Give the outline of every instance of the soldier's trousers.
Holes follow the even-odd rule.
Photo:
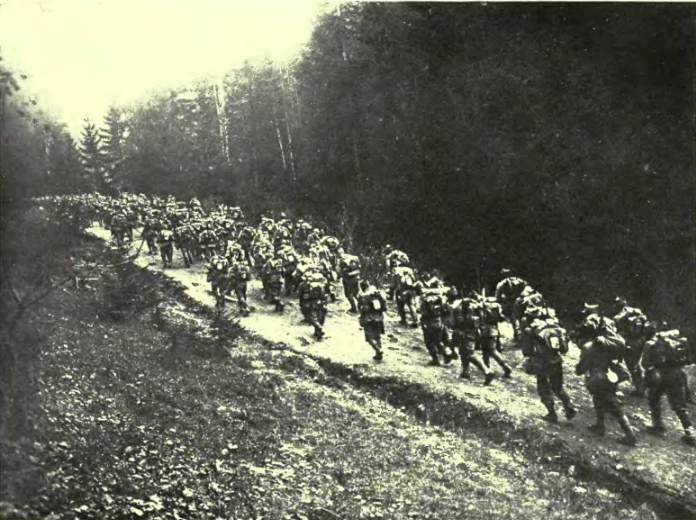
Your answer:
[[[508,374],[512,371],[510,367],[505,361],[497,349],[499,338],[497,337],[480,337],[479,340],[483,358],[483,361],[486,366],[490,368],[490,359],[495,360],[499,366],[503,369],[506,374]]]
[[[617,421],[627,437],[634,437],[634,433],[618,399],[616,392],[617,388],[616,384],[607,384],[606,388],[594,389],[591,391],[592,399],[596,415],[596,430],[600,433],[604,434],[605,424],[605,418],[607,414],[612,415]]]
[[[562,402],[565,410],[572,408],[570,398],[564,389],[563,380],[563,367],[561,362],[559,362],[545,365],[541,373],[536,375],[537,391],[541,401],[547,408],[551,412],[554,406],[554,395]]]
[[[454,330],[452,339],[453,343],[458,349],[462,368],[462,373],[465,377],[469,375],[469,366],[473,365],[476,367],[485,375],[489,374],[490,370],[488,368],[482,361],[476,352],[476,337],[467,335],[465,332]]]
[[[406,309],[408,309],[410,315],[414,323],[417,322],[412,293],[409,291],[397,291],[396,297],[397,307],[401,322],[401,323],[407,324],[406,315]]]
[[[344,277],[342,281],[344,293],[350,304],[351,309],[355,310],[357,307],[357,297],[359,293],[359,288],[360,276],[353,276],[351,277]]]
[[[634,346],[638,342],[633,342],[626,348],[624,358],[626,365],[631,376],[632,381],[636,391],[641,393],[644,391],[643,372],[641,364],[641,360],[643,351],[643,348]]]
[[[160,252],[163,263],[165,265],[169,264],[170,265],[172,264],[173,256],[173,245],[170,243],[165,243],[161,245]]]
[[[442,342],[443,327],[439,326],[423,326],[422,328],[425,345],[434,363],[439,363],[438,354],[442,356],[444,360],[448,357]]]
[[[250,310],[247,301],[247,282],[237,282],[234,288],[240,313],[246,313]]]
[[[648,402],[651,413],[652,419],[654,425],[662,425],[662,417],[661,398],[666,395],[669,403],[685,429],[693,426],[688,414],[687,405],[687,396],[685,390],[685,384],[686,376],[684,372],[681,368],[673,368],[669,369],[661,370],[659,382],[648,387]]]
[[[363,327],[366,341],[370,344],[377,354],[381,353],[381,336],[384,332],[384,325],[383,321],[370,321],[365,323]]]
[[[267,287],[269,295],[269,300],[271,303],[278,304],[281,302],[281,295],[283,283],[282,281],[270,281],[267,283]]]
[[[324,335],[323,326],[325,321],[326,311],[324,307],[314,306],[309,310],[308,315],[309,322],[314,328],[314,335],[316,338],[320,338]]]

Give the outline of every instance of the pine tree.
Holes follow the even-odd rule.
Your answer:
[[[122,172],[123,160],[123,146],[125,130],[125,125],[123,121],[121,111],[114,107],[111,107],[106,114],[100,136],[102,143],[102,148],[104,167],[104,183],[107,191],[119,191],[123,186]]]
[[[86,183],[90,185],[93,189],[104,190],[108,188],[105,177],[105,164],[102,141],[94,124],[86,118],[82,133],[82,137],[79,150]]]

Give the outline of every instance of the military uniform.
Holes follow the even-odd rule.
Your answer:
[[[163,229],[159,234],[157,239],[164,268],[171,266],[173,258],[174,238],[173,232],[167,229]]]
[[[470,364],[472,364],[480,370],[485,376],[485,384],[488,385],[492,382],[494,375],[482,361],[478,355],[476,350],[478,339],[478,327],[479,319],[478,314],[475,308],[475,300],[468,298],[453,301],[450,307],[451,319],[453,326],[453,333],[452,340],[453,344],[458,350],[462,368],[460,376],[463,379],[470,379]]]
[[[648,402],[651,412],[652,424],[648,431],[658,435],[664,433],[665,427],[662,419],[661,398],[666,395],[670,405],[679,419],[684,430],[683,441],[691,445],[695,444],[694,430],[687,411],[686,377],[683,366],[693,361],[688,358],[688,342],[677,330],[657,332],[646,344],[642,362],[645,373],[645,381],[648,392]]]
[[[250,269],[247,263],[242,259],[232,263],[229,268],[229,274],[232,285],[234,289],[240,314],[247,317],[250,313],[250,309],[247,302],[247,288],[251,275]]]
[[[359,322],[364,331],[366,341],[371,345],[375,352],[374,360],[383,360],[383,352],[381,342],[381,337],[384,332],[384,314],[386,310],[386,301],[383,294],[373,286],[363,282],[363,289],[359,294],[357,298],[357,303],[360,314]]]
[[[314,335],[317,340],[321,340],[325,334],[323,328],[327,310],[327,294],[325,281],[321,275],[316,274],[309,277],[300,285],[299,292],[300,306],[305,318],[314,328]]]
[[[562,355],[568,353],[568,343],[565,331],[557,321],[542,310],[521,334],[522,352],[526,359],[525,370],[536,377],[537,393],[548,412],[544,419],[550,422],[557,422],[558,418],[555,410],[554,395],[561,401],[567,419],[572,419],[577,413],[571,402],[570,398],[564,389]]]
[[[406,314],[407,309],[412,320],[411,327],[418,327],[417,322],[415,308],[415,298],[416,294],[415,281],[415,276],[411,267],[401,266],[394,269],[394,276],[395,282],[394,287],[396,295],[397,308],[400,318],[400,323],[408,326]]]
[[[617,315],[613,318],[618,331],[624,339],[626,343],[626,347],[624,360],[631,376],[634,387],[634,394],[643,396],[645,392],[643,382],[643,372],[641,366],[641,360],[646,339],[645,334],[646,332],[647,318],[641,310],[625,305],[625,301],[618,299],[617,302],[621,308]]]
[[[283,283],[283,268],[282,261],[278,258],[270,258],[265,264],[262,269],[262,277],[268,292],[268,298],[271,303],[275,304],[275,310],[278,312],[282,312],[284,308],[284,304],[281,299],[281,295]]]
[[[439,292],[435,292],[425,291],[422,297],[420,311],[421,316],[420,320],[425,344],[431,358],[430,366],[440,366],[439,356],[441,355],[445,364],[449,363],[452,359],[446,352],[443,344],[444,326],[443,320],[444,310],[444,300],[443,295]]]
[[[592,396],[597,422],[588,428],[600,436],[605,434],[605,417],[607,413],[615,417],[624,433],[624,438],[618,439],[620,443],[631,446],[637,444],[635,434],[622,408],[617,396],[618,384],[622,379],[629,377],[627,373],[623,376],[624,371],[618,362],[623,357],[624,341],[616,332],[612,320],[592,313],[582,323],[576,336],[582,339],[580,344],[582,351],[580,360],[576,368],[576,374],[585,376],[586,387]]]
[[[343,254],[340,258],[339,267],[341,275],[344,293],[350,304],[350,312],[358,312],[357,304],[357,300],[360,289],[360,260],[356,255]]]
[[[494,297],[482,298],[478,303],[477,307],[479,318],[479,327],[478,338],[484,364],[490,368],[490,359],[495,360],[504,371],[503,378],[511,378],[512,370],[503,358],[501,354],[501,344],[499,328],[499,324],[503,319],[501,306],[496,302]]]
[[[500,303],[504,317],[509,321],[513,328],[514,340],[519,340],[519,323],[514,314],[514,309],[515,303],[525,289],[529,284],[521,278],[511,276],[505,278],[497,284],[495,291],[495,298]]]

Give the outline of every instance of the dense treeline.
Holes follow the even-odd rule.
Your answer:
[[[336,6],[319,20],[309,46],[296,62],[284,68],[269,62],[232,71],[223,80],[198,83],[185,90],[163,93],[137,106],[114,108],[101,128],[101,145],[93,146],[94,129],[86,126],[81,149],[83,165],[96,187],[234,201],[253,211],[287,208],[323,221],[363,247],[391,242],[460,283],[490,285],[500,266],[510,266],[538,286],[560,308],[572,308],[583,300],[622,295],[651,312],[690,327],[695,314],[693,178],[694,168],[694,8],[690,5],[368,3]]]

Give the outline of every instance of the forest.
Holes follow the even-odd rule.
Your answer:
[[[308,45],[292,64],[248,63],[221,78],[194,81],[186,88],[158,93],[131,106],[113,106],[102,121],[86,121],[79,139],[22,93],[20,76],[7,67],[0,70],[3,94],[1,149],[3,225],[6,213],[29,197],[97,190],[108,193],[127,191],[200,198],[207,206],[221,201],[241,205],[252,218],[266,211],[285,211],[296,217],[307,217],[347,239],[352,250],[369,253],[388,243],[407,251],[419,264],[438,269],[451,282],[471,288],[493,287],[501,267],[508,267],[547,294],[554,307],[572,317],[585,301],[610,302],[618,293],[649,313],[688,329],[694,330],[695,249],[694,238],[694,64],[695,12],[692,4],[426,3],[359,3],[334,5],[318,22]]]

